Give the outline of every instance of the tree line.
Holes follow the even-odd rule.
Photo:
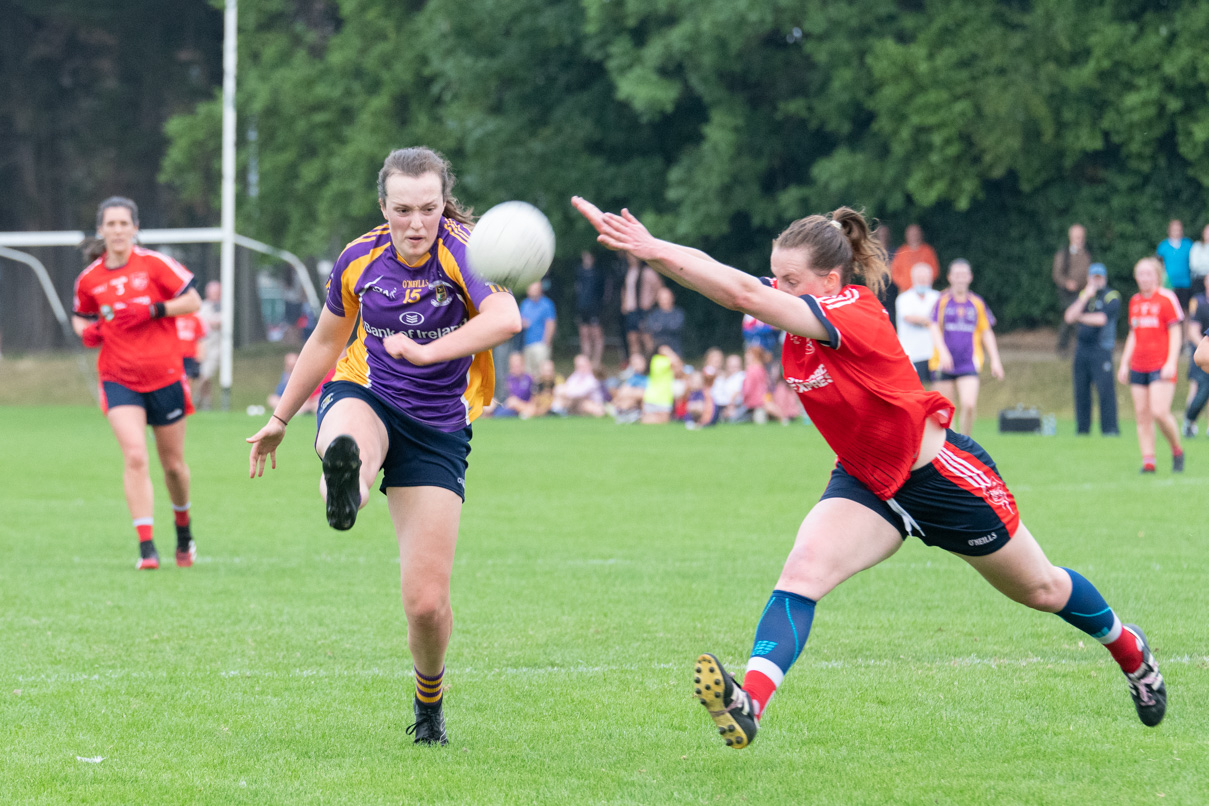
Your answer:
[[[375,174],[389,149],[422,142],[446,153],[459,176],[457,195],[480,211],[504,199],[523,198],[546,210],[560,237],[554,285],[567,288],[574,258],[593,241],[566,201],[579,193],[606,207],[630,206],[660,235],[690,243],[750,272],[765,271],[770,241],[790,220],[845,204],[887,223],[897,244],[907,223],[920,222],[943,261],[964,256],[974,265],[976,283],[1006,328],[1052,324],[1059,315],[1048,266],[1071,221],[1087,225],[1090,247],[1120,288],[1129,289],[1131,266],[1164,236],[1168,218],[1182,217],[1191,234],[1205,225],[1209,154],[1209,66],[1201,44],[1209,38],[1209,5],[1190,2],[928,0],[803,1],[667,0],[242,0],[239,11],[240,231],[312,258],[333,258],[343,244],[377,223]],[[221,2],[140,0],[112,11],[85,0],[0,0],[19,22],[3,28],[0,65],[13,149],[0,149],[0,178],[15,191],[0,201],[4,229],[83,227],[100,195],[116,190],[139,196],[156,226],[217,223],[220,161]],[[735,325],[727,314],[683,296],[692,323],[707,330]]]

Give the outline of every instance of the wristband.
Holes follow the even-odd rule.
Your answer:
[[[151,305],[151,318],[156,319],[164,317],[166,313],[166,306],[164,302],[158,302]]]
[[[272,412],[271,417],[277,419],[282,422],[283,426],[288,426],[289,422]]]

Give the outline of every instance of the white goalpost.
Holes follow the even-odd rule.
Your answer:
[[[280,259],[290,265],[312,310],[321,311],[320,299],[313,278],[302,260],[292,253],[234,232],[230,240],[232,244],[229,269],[224,263],[222,275],[223,287],[222,310],[223,314],[222,341],[223,346],[220,363],[220,385],[222,389],[222,409],[228,411],[232,379],[232,364],[234,328],[234,246],[239,246]],[[55,289],[45,265],[34,256],[19,250],[38,247],[77,247],[84,239],[87,233],[77,231],[0,232],[0,258],[22,263],[33,271],[54,314],[69,342],[75,338],[69,315]],[[224,243],[223,228],[180,228],[176,229],[145,229],[139,231],[139,243],[146,245]]]

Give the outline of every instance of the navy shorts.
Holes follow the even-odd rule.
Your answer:
[[[952,373],[937,370],[935,374],[935,380],[940,381],[947,381],[951,382],[964,377],[978,377],[979,373],[977,370],[967,371]]]
[[[183,366],[185,374],[188,378],[195,379],[200,376],[200,365],[195,357],[183,357]]]
[[[622,325],[624,333],[637,332],[641,331],[646,312],[640,310],[636,310],[628,313],[622,314]]]
[[[1152,383],[1156,383],[1162,381],[1161,370],[1157,370],[1149,372],[1142,372],[1130,370],[1129,377],[1129,384],[1134,385],[1148,386]]]
[[[465,500],[465,482],[472,430],[470,425],[453,432],[446,432],[418,421],[385,403],[369,390],[351,381],[331,381],[322,386],[316,424],[321,427],[325,415],[335,401],[349,397],[362,400],[370,406],[386,428],[389,444],[383,464],[383,478],[379,489],[385,494],[388,487],[434,486],[449,489]]]
[[[170,425],[193,413],[190,397],[184,384],[178,381],[166,387],[149,392],[138,392],[112,381],[102,381],[101,386],[101,408],[104,413],[117,406],[131,405],[145,408],[147,423],[152,426],[163,426]]]
[[[913,534],[927,545],[938,547],[957,554],[975,556],[991,554],[1004,546],[1019,526],[1019,516],[1014,499],[1002,480],[991,457],[973,439],[948,430],[944,447],[933,462],[911,472],[910,477],[889,501],[883,501],[837,463],[822,499],[841,498],[857,502],[876,512],[897,529],[904,539]]]

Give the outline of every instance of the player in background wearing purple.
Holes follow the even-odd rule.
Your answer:
[[[969,437],[972,431],[980,385],[979,373],[982,366],[984,349],[990,360],[992,376],[1002,381],[1004,374],[993,330],[994,316],[982,298],[969,290],[973,277],[970,262],[959,258],[950,264],[948,275],[949,287],[940,297],[933,312],[932,336],[935,350],[930,366],[936,374],[935,390],[958,405],[958,421],[960,433]]]
[[[416,680],[415,722],[408,730],[419,744],[447,743],[442,704],[444,664],[452,629],[450,579],[463,500],[472,422],[492,399],[495,378],[490,349],[521,331],[521,319],[515,299],[507,290],[471,274],[464,254],[472,218],[451,193],[455,180],[448,162],[438,153],[422,146],[392,151],[378,175],[378,201],[386,222],[350,243],[338,258],[329,280],[326,303],[311,338],[305,344],[285,390],[268,423],[251,438],[250,476],[260,476],[284,437],[288,423],[336,361],[356,327],[356,337],[320,397],[316,451],[324,459],[321,486],[332,528],[351,529],[379,470],[399,548],[403,601]]]

